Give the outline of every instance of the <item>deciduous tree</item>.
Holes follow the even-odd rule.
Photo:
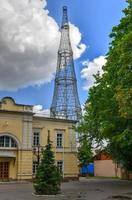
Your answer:
[[[96,80],[96,84],[90,89],[87,101],[86,100],[85,111],[86,111],[83,119],[78,128],[79,132],[83,132],[87,133],[88,137],[92,140],[96,141],[96,143],[101,145],[103,139],[107,140],[108,145],[108,149],[113,159],[119,163],[123,167],[127,170],[132,171],[132,107],[132,0],[127,0],[128,6],[124,11],[124,16],[121,20],[118,26],[114,27],[111,34],[110,33],[111,42],[107,56],[107,64],[103,67],[104,73],[102,77],[98,74],[95,76]]]

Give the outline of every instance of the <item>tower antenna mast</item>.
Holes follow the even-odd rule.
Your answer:
[[[63,8],[63,14],[61,28],[61,36],[60,43],[58,51],[58,56],[56,74],[55,78],[54,93],[52,103],[50,110],[50,114],[52,118],[61,118],[71,120],[79,120],[81,116],[81,108],[78,95],[77,88],[77,83],[74,66],[73,55],[69,34],[69,27],[67,11],[67,7],[65,5]]]

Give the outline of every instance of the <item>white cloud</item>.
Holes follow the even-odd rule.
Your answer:
[[[33,113],[35,113],[35,116],[41,116],[44,117],[42,116],[46,117],[50,117],[50,110],[48,109],[43,109],[43,106],[41,105],[35,105],[33,108]]]
[[[92,61],[84,61],[83,64],[84,67],[81,72],[81,79],[82,77],[85,81],[85,83],[83,87],[84,90],[89,90],[89,88],[93,86],[95,82],[95,79],[93,75],[97,74],[97,72],[99,72],[101,76],[103,73],[102,66],[106,64],[106,60],[105,56],[100,56],[96,58]]]
[[[41,1],[39,0],[24,0],[20,1],[16,0],[1,0],[0,3],[0,90],[14,90],[32,85],[39,85],[51,81],[54,73],[56,69],[57,57],[57,51],[59,44],[60,36],[59,27],[54,19],[48,15],[49,12],[46,8],[46,0]],[[85,45],[81,43],[81,35],[78,28],[71,24],[71,30],[72,44],[74,52],[74,58],[79,58],[85,49]]]
[[[82,35],[79,30],[78,27],[77,27],[74,25],[70,23],[70,33],[71,43],[74,55],[74,59],[76,59],[80,57],[82,53],[86,50],[86,45],[81,43]]]

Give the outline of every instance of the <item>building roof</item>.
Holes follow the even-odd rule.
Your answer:
[[[72,123],[76,124],[77,122],[78,121],[66,119],[58,118],[49,117],[41,116],[35,116],[34,114],[33,118],[37,119],[50,121],[63,122]]]

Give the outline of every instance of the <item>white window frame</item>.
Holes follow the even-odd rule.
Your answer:
[[[64,146],[64,132],[60,130],[57,130],[56,135],[56,148],[63,148]],[[59,139],[58,135],[62,135],[61,136]]]
[[[4,142],[2,147],[1,145],[1,141],[0,144],[0,148],[17,148],[17,144],[15,140],[11,137],[6,135],[2,135],[4,136],[0,136],[0,140],[2,138],[4,138],[3,142]],[[7,137],[9,141],[8,142],[8,146],[6,142],[6,141]]]
[[[33,132],[33,144],[34,148],[35,146],[39,146],[40,144],[40,130],[36,129],[34,129]]]

